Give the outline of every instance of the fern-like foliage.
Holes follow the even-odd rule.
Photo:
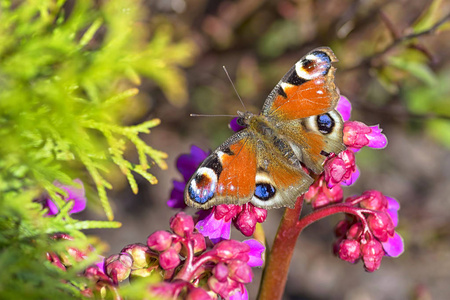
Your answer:
[[[158,181],[148,170],[154,164],[165,170],[167,155],[144,143],[138,135],[149,133],[149,129],[160,123],[157,118],[134,126],[124,126],[121,122],[138,90],[141,75],[157,83],[172,103],[178,105],[186,101],[185,80],[179,66],[189,63],[195,52],[193,44],[188,40],[173,42],[170,27],[144,29],[145,11],[139,1],[43,0],[39,1],[0,1],[0,270],[0,299],[64,299],[69,296],[80,297],[74,278],[81,268],[65,273],[44,262],[46,253],[62,247],[48,238],[51,233],[64,232],[76,238],[79,243],[86,243],[86,238],[80,230],[92,228],[114,228],[121,225],[116,221],[79,221],[70,217],[71,202],[67,203],[57,194],[64,195],[65,191],[55,186],[55,181],[70,185],[73,179],[78,177],[94,183],[107,217],[112,220],[113,214],[105,192],[112,187],[104,175],[116,164],[126,177],[133,191],[137,193],[137,185],[132,172],[138,173],[153,184]],[[45,217],[41,204],[34,201],[41,197],[51,197],[61,209],[56,217]],[[135,145],[140,162],[134,164],[126,160],[124,153],[126,145]],[[71,279],[72,285],[62,283]]]
[[[17,190],[36,185],[44,187],[56,201],[55,193],[60,192],[52,185],[55,179],[69,185],[75,175],[73,165],[81,163],[91,176],[97,188],[101,202],[109,219],[114,218],[105,192],[112,187],[102,175],[102,171],[108,170],[110,161],[117,164],[126,176],[134,192],[137,192],[137,185],[131,171],[138,173],[152,183],[157,183],[156,178],[147,171],[153,163],[164,169],[166,154],[149,147],[139,138],[138,133],[146,133],[160,122],[156,119],[131,127],[121,126],[119,121],[130,97],[138,92],[132,83],[138,83],[140,73],[160,83],[170,99],[184,99],[185,91],[181,74],[177,66],[188,61],[193,52],[192,44],[186,40],[173,45],[167,28],[157,29],[147,45],[136,22],[140,17],[140,8],[137,1],[106,1],[101,7],[94,7],[93,1],[86,0],[66,2],[50,0],[13,5],[6,1],[2,2],[0,33],[0,135],[2,142],[0,150],[2,174],[2,190]],[[134,165],[123,157],[126,141],[135,145],[139,154],[139,164]],[[166,81],[177,82],[177,89],[168,88]]]

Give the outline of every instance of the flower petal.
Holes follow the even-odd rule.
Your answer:
[[[229,299],[232,300],[248,300],[248,293],[245,287],[244,286],[243,291],[237,291],[230,295]]]
[[[184,154],[179,156],[176,162],[177,168],[184,177],[185,182],[187,182],[203,160],[208,156],[208,153],[204,151],[200,148],[194,145],[191,146],[190,154]]]
[[[398,201],[394,198],[387,196],[385,196],[388,201],[388,209],[397,210],[401,209],[400,208],[400,205]]]
[[[345,186],[350,186],[354,184],[356,182],[360,175],[360,171],[358,167],[356,167],[355,171],[352,173],[350,178],[342,181],[341,184]]]
[[[173,186],[174,186],[171,192],[170,199],[166,202],[169,207],[174,208],[182,208],[182,209],[186,208],[186,204],[184,202],[184,194],[185,182],[181,182],[174,180],[173,181]]]
[[[369,140],[368,147],[379,149],[385,148],[388,142],[386,136],[380,132],[382,132],[382,130],[383,129],[379,128],[379,125],[370,126],[370,128],[372,129],[372,133],[366,135],[367,139]]]
[[[338,102],[336,109],[341,115],[344,121],[344,122],[349,120],[351,115],[351,111],[352,107],[350,102],[346,97],[342,96],[341,96]]]
[[[69,201],[73,201],[73,206],[69,214],[77,213],[82,211],[86,208],[86,204],[87,200],[85,196],[85,191],[83,183],[80,179],[76,179],[72,181],[76,184],[75,186],[69,185],[64,185],[57,181],[52,184],[66,191],[68,196],[63,197],[63,200],[67,202]],[[51,200],[46,203],[49,205],[49,210],[51,205],[56,206]],[[55,213],[56,213],[60,210],[57,209]]]
[[[265,248],[263,244],[262,244],[258,241],[254,239],[249,239],[242,242],[250,246],[249,259],[250,260],[246,263],[251,267],[259,267],[263,266],[264,262],[262,258],[263,252],[264,254]]]
[[[203,236],[208,237],[215,244],[225,239],[230,239],[231,224],[231,220],[225,222],[224,219],[217,220],[214,216],[214,211],[211,211],[207,217],[197,222],[195,227]]]
[[[393,257],[397,257],[401,255],[404,251],[404,242],[402,237],[396,232],[395,231],[394,237],[390,238],[387,242],[383,243],[382,243],[384,251],[385,251],[387,256]]]
[[[232,119],[229,124],[230,129],[234,131],[235,132],[241,131],[242,130],[246,128],[245,126],[240,126],[242,125],[238,124],[237,119],[238,121],[239,117],[236,117]]]

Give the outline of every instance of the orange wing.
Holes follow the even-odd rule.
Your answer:
[[[256,159],[256,146],[253,134],[246,130],[242,130],[231,137],[208,157],[200,166],[194,174],[186,186],[185,193],[185,201],[187,205],[202,209],[206,209],[218,204],[243,204],[250,201],[254,193],[257,164]]]
[[[286,121],[304,118],[325,113],[335,108],[339,99],[339,95],[334,84],[334,75],[335,69],[332,65],[337,59],[331,49],[326,47],[321,47],[310,52],[297,62],[285,75],[270,94],[264,105],[261,113],[266,116]]]

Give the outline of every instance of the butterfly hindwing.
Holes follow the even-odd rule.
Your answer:
[[[251,201],[255,206],[267,209],[273,208],[286,207],[293,208],[298,197],[308,190],[309,186],[313,183],[313,179],[307,174],[303,170],[299,162],[297,164],[281,154],[284,152],[274,151],[273,146],[269,143],[264,143],[259,147],[258,160],[258,169],[256,174],[255,187],[255,191]]]
[[[341,115],[336,110],[332,110],[324,114],[297,120],[293,120],[285,122],[279,122],[279,126],[277,129],[277,133],[289,141],[291,147],[302,162],[306,166],[315,173],[318,174],[323,171],[323,163],[330,153],[339,153],[346,149],[342,141],[343,137],[343,121]]]

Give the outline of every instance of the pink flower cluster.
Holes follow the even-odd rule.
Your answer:
[[[403,251],[403,241],[399,234],[395,232],[395,228],[398,224],[398,214],[399,204],[394,198],[387,197],[380,192],[373,190],[365,191],[361,196],[355,196],[347,198],[344,202],[345,205],[356,208],[353,214],[347,214],[346,219],[339,222],[336,227],[335,233],[338,239],[334,245],[334,252],[339,258],[352,263],[357,263],[361,258],[367,271],[372,272],[378,269],[384,256],[398,257]]]
[[[263,245],[255,240],[248,240],[241,242],[234,240],[222,240],[214,245],[201,234],[195,231],[193,218],[183,212],[179,212],[171,219],[170,224],[171,231],[156,231],[147,238],[147,245],[136,243],[124,247],[119,254],[112,255],[105,259],[101,258],[99,262],[86,268],[83,275],[91,281],[93,285],[84,287],[80,292],[86,297],[91,297],[104,299],[109,292],[114,295],[114,299],[122,299],[119,290],[119,283],[132,278],[147,277],[153,274],[162,275],[160,283],[149,284],[146,291],[149,297],[197,299],[205,300],[222,298],[226,299],[247,300],[248,296],[245,285],[252,281],[252,272],[251,267],[262,266],[263,262],[262,255],[265,249]],[[66,252],[57,254],[53,253],[47,253],[47,259],[59,268],[65,271],[71,266],[73,261],[77,262],[84,261],[93,250],[92,246],[82,250],[72,247],[67,247]],[[74,240],[66,234],[59,234],[52,237],[57,240]]]
[[[252,278],[251,266],[261,266],[263,262],[261,258],[264,248],[259,242],[252,240],[241,242],[234,240],[223,240],[214,245],[208,250],[206,246],[207,242],[202,234],[194,231],[193,218],[181,211],[173,217],[170,223],[172,233],[165,231],[157,231],[148,237],[147,244],[152,254],[158,258],[159,265],[164,272],[165,281],[150,287],[150,291],[155,295],[159,296],[176,298],[182,293],[189,299],[213,299],[219,296],[228,299],[233,295],[236,299],[246,299],[246,293],[245,284],[251,282]]]

